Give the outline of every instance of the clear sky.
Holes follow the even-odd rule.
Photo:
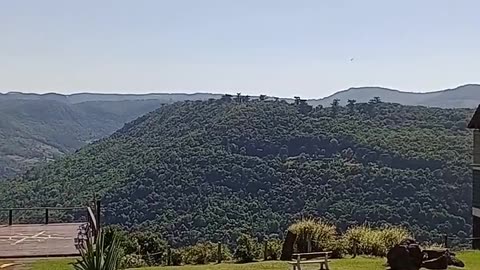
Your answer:
[[[283,96],[322,97],[353,86],[380,86],[419,92],[451,88],[462,84],[479,82],[480,44],[480,1],[456,0],[292,0],[288,1],[278,0],[129,0],[76,1],[58,0],[0,0],[0,91],[53,92],[70,93],[77,92],[136,93],[159,92],[237,92]]]

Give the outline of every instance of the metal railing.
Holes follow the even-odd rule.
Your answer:
[[[49,224],[50,220],[50,215],[51,211],[64,211],[79,210],[83,210],[86,208],[84,207],[35,207],[33,208],[0,208],[0,212],[1,210],[3,212],[8,211],[8,225],[11,226],[14,224],[13,220],[13,216],[14,212],[27,211],[43,211],[44,213],[44,224]]]
[[[78,207],[34,207],[28,208],[24,207],[20,208],[0,208],[0,212],[8,212],[8,226],[12,226],[15,224],[14,219],[14,212],[43,212],[43,216],[42,223],[47,225],[50,224],[51,215],[52,211],[85,211],[82,216],[86,218],[86,222],[88,222],[92,231],[93,236],[96,238],[100,230],[101,220],[100,221],[101,215],[101,205],[100,201],[96,201],[92,207],[88,206]],[[29,224],[37,224],[39,223],[32,222]]]

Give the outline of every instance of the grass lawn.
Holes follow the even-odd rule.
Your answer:
[[[290,270],[291,266],[284,262],[264,262],[245,264],[225,264],[215,265],[199,266],[201,265],[193,266],[166,267],[148,268],[142,268],[142,270],[195,270],[246,270]],[[363,270],[386,269],[383,266],[385,260],[381,258],[358,258],[354,259],[348,259],[332,260],[330,267],[333,270],[337,269],[352,270]],[[312,265],[301,268],[309,270],[318,269],[318,265]]]
[[[142,268],[142,270],[287,270],[291,269],[286,262],[279,262],[262,262],[246,264],[228,264],[230,263],[215,265],[217,264],[205,265],[188,266],[166,267],[160,267]],[[387,259],[381,258],[360,257],[355,259],[345,258],[347,259],[332,260],[330,269],[334,270],[383,270],[387,268],[384,265]],[[28,268],[34,270],[70,270],[74,268],[69,264],[75,260],[69,259],[59,259],[55,260],[39,260],[30,264]],[[460,252],[456,255],[466,264],[465,270],[480,270],[480,252],[467,251],[465,252]],[[312,266],[309,268],[304,268],[308,270],[319,269]]]
[[[43,260],[38,260],[31,263],[26,267],[27,269],[38,270],[69,270],[73,269],[72,263],[76,261],[75,259],[41,259]]]

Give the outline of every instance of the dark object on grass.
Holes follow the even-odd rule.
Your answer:
[[[440,257],[432,259],[427,260],[422,263],[422,267],[429,269],[435,270],[439,269],[437,270],[447,269],[449,264],[448,265],[449,259],[447,254],[444,254],[440,256]]]
[[[464,263],[454,256],[456,255],[446,250],[421,250],[418,244],[413,240],[407,239],[390,249],[387,255],[387,261],[391,270],[418,270],[422,267],[433,270],[440,269],[446,269],[450,266],[464,267]]]
[[[446,257],[448,266],[464,267],[465,266],[463,262],[457,258],[456,259],[456,254],[447,250],[423,250],[422,253],[423,251],[425,257],[424,261],[433,260],[437,258]],[[435,268],[431,268],[429,269],[433,269]]]
[[[410,239],[405,239],[399,244],[390,249],[387,255],[387,261],[389,266],[391,270],[417,270],[421,267],[423,259],[423,254],[418,244],[414,240]]]
[[[284,261],[288,261],[292,259],[292,256],[294,251],[294,247],[297,236],[297,235],[289,231],[288,231],[284,242],[283,244],[281,257],[280,259]]]

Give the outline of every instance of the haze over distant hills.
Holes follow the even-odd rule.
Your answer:
[[[340,104],[345,105],[349,99],[354,99],[358,102],[367,102],[373,97],[378,96],[385,102],[397,103],[405,105],[418,105],[431,107],[452,108],[472,108],[477,106],[480,102],[480,84],[469,84],[460,86],[456,88],[423,93],[407,92],[379,87],[366,87],[352,88],[340,91],[332,95],[323,98],[315,99],[308,99],[309,104],[315,106],[320,105],[325,106],[329,106],[334,99],[340,99]],[[0,94],[0,100],[24,99],[35,100],[53,100],[73,104],[90,101],[121,101],[144,100],[154,99],[166,103],[189,100],[206,100],[212,98],[220,98],[222,94],[202,93],[195,93],[191,94],[183,93],[162,93],[140,94],[112,94],[82,93],[67,95],[53,93],[43,94],[36,94],[16,92],[9,92],[5,94]],[[290,97],[279,97],[288,101],[294,100]]]
[[[220,98],[222,94],[198,93],[191,94],[181,93],[178,94],[174,93],[162,93],[140,94],[114,94],[92,93],[79,93],[66,95],[55,93],[37,94],[33,93],[11,92],[4,94],[0,94],[0,100],[13,100],[17,99],[28,100],[52,100],[72,104],[95,101],[125,101],[148,100],[159,100],[164,103],[189,100],[206,100],[210,98]]]

